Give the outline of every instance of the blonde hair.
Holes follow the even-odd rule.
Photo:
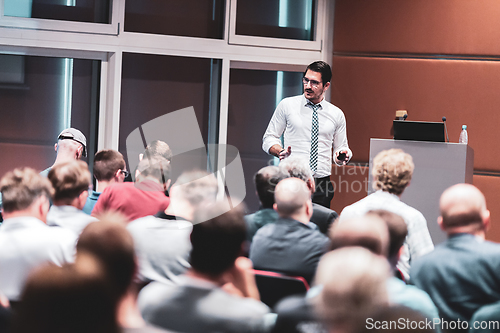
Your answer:
[[[31,206],[35,200],[41,196],[45,196],[49,199],[51,198],[54,192],[50,181],[31,168],[17,168],[7,173],[0,181],[0,188],[3,198],[3,208],[5,212],[9,212],[21,211]]]
[[[411,156],[400,149],[391,149],[389,150],[385,150],[377,154],[373,162],[372,176],[374,177],[373,188],[376,190],[382,190],[397,195],[401,195],[410,182],[414,171],[414,164]]]
[[[55,191],[54,200],[68,204],[74,199],[78,197],[83,191],[87,191],[90,185],[91,177],[87,164],[85,162],[78,160],[74,160],[68,162],[57,164],[50,170],[48,177]]]

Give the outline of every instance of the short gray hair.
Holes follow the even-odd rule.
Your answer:
[[[218,184],[214,175],[205,171],[197,170],[185,172],[180,175],[173,187],[178,187],[180,196],[185,200],[188,201],[191,206],[196,207],[204,202],[215,202],[218,190]]]
[[[310,168],[309,163],[306,158],[298,156],[293,156],[293,155],[280,162],[279,167],[281,172],[290,177],[297,178],[302,180],[307,183],[312,176],[312,172]]]

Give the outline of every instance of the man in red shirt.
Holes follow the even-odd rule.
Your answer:
[[[159,156],[154,156],[147,158],[143,158],[139,163],[137,170],[138,172],[134,183],[118,183],[108,187],[101,194],[92,212],[92,216],[99,216],[103,211],[111,210],[120,212],[128,217],[130,221],[146,216],[155,214],[160,211],[164,211],[168,207],[170,200],[165,194],[171,182],[170,177],[171,166],[168,160]]]

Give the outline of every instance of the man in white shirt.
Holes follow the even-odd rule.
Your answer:
[[[14,169],[6,174],[0,182],[0,190],[3,196],[4,215],[5,219],[0,229],[0,291],[11,300],[18,301],[26,279],[30,271],[41,264],[52,263],[60,266],[65,263],[72,261],[77,237],[73,232],[60,228],[51,228],[45,224],[49,207],[49,203],[53,190],[49,180],[30,168]]]
[[[348,220],[363,215],[371,210],[383,209],[398,215],[404,219],[407,225],[408,233],[404,246],[404,250],[397,266],[403,274],[405,279],[409,280],[409,270],[411,262],[417,258],[432,251],[434,247],[427,225],[426,219],[421,212],[401,201],[400,198],[406,188],[410,183],[413,174],[414,166],[411,155],[405,153],[400,149],[391,149],[380,152],[375,158],[373,162],[372,175],[374,180],[373,188],[377,191],[353,204],[344,208],[340,215],[339,222],[343,223]]]
[[[264,135],[262,148],[267,153],[282,159],[292,154],[307,158],[314,176],[317,189],[312,201],[328,208],[333,197],[333,187],[330,181],[331,167],[332,161],[339,165],[346,165],[352,156],[347,140],[345,116],[341,110],[324,99],[324,95],[329,87],[332,74],[330,66],[321,60],[312,63],[307,67],[303,77],[304,91],[303,95],[285,98],[280,102],[275,111]],[[280,135],[284,135],[284,149],[281,143]],[[332,146],[334,155],[332,159]]]

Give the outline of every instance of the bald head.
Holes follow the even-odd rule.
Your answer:
[[[293,215],[302,214],[306,207],[306,206],[311,205],[310,196],[310,192],[305,182],[297,178],[287,178],[278,183],[275,189],[275,201],[276,209],[281,217],[292,217]]]
[[[469,226],[475,226],[482,230],[489,222],[489,212],[486,207],[486,203],[485,198],[481,191],[474,186],[469,184],[457,184],[444,191],[440,199],[440,209],[441,215],[438,221],[441,224],[442,228],[448,231],[453,228]]]
[[[331,250],[335,250],[340,248],[352,246],[359,246],[365,248],[378,255],[387,256],[389,245],[389,233],[386,223],[378,216],[371,214],[350,220],[346,220],[341,223],[334,224],[330,231],[329,235],[331,239]]]

